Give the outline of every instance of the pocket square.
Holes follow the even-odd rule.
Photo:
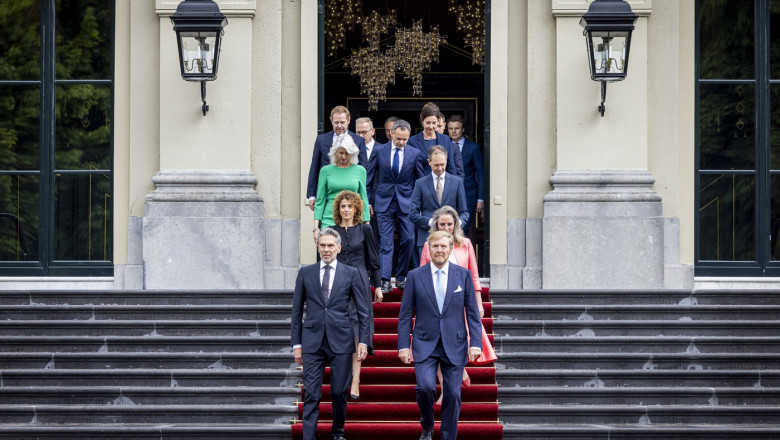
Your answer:
[[[454,293],[461,292],[463,290],[461,286],[458,286],[456,290],[455,289]]]

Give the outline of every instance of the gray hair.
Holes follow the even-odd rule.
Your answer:
[[[358,118],[355,122],[356,126],[359,124],[366,123],[368,123],[370,127],[370,129],[374,129],[372,120],[368,117],[360,117],[362,118]]]
[[[333,236],[336,240],[338,246],[341,246],[341,237],[339,233],[334,229],[330,227],[328,227],[323,229],[318,233],[317,242],[318,246],[321,238],[326,235]]]
[[[411,128],[410,124],[406,121],[402,119],[398,119],[393,125],[393,131],[394,131],[399,128],[400,128],[410,133],[411,133]]]
[[[433,212],[433,218],[429,233],[432,233],[438,231],[438,224],[439,218],[445,215],[448,215],[452,217],[454,221],[453,237],[456,245],[461,245],[463,241],[464,235],[462,228],[461,221],[457,212],[452,206],[445,205]]]
[[[358,164],[358,159],[359,149],[350,135],[346,133],[336,137],[330,150],[328,156],[329,156],[331,165],[336,165],[338,161],[337,158],[337,152],[339,148],[344,148],[349,155],[351,164]]]
[[[385,120],[385,124],[387,124],[387,122],[391,122],[395,123],[399,118],[396,116],[390,116]]]
[[[439,145],[435,145],[431,147],[430,147],[428,151],[428,160],[432,160],[433,155],[438,153],[444,155],[445,159],[447,159],[447,152],[445,148],[443,146]]]

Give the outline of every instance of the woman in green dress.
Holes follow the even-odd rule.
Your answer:
[[[341,191],[348,190],[358,193],[365,206],[369,206],[366,189],[366,170],[358,164],[358,148],[351,137],[343,134],[335,139],[329,154],[331,164],[324,167],[320,170],[314,212],[314,237],[315,243],[320,228],[336,226],[333,217],[333,204],[337,196]],[[369,209],[365,209],[361,220],[367,224],[370,220]]]

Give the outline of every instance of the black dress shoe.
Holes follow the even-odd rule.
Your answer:
[[[392,288],[391,284],[389,280],[382,280],[381,287],[383,294],[389,293],[392,289]]]
[[[432,440],[432,435],[433,431],[423,431],[421,436],[420,439],[421,440]]]
[[[405,284],[405,278],[404,280],[396,281],[396,287],[400,290],[404,290]]]
[[[332,436],[333,440],[346,440],[344,436]]]

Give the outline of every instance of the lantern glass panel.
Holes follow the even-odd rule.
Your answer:
[[[615,80],[623,79],[626,75],[628,46],[629,42],[627,32],[593,31],[589,33],[590,35],[590,59],[592,66],[591,72],[594,79],[607,79],[612,78]]]
[[[182,67],[182,75],[185,79],[198,81],[214,79],[216,74],[216,65],[219,47],[218,46],[218,31],[179,31],[180,45],[180,51]]]

